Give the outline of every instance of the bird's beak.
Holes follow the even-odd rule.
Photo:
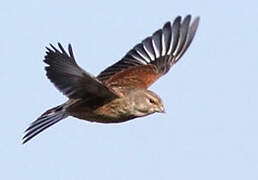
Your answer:
[[[162,106],[159,111],[159,113],[165,113],[166,112],[164,106]]]

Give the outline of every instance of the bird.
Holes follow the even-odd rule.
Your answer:
[[[87,72],[78,65],[75,58],[71,44],[68,44],[68,50],[67,52],[59,42],[57,48],[50,43],[50,47],[46,47],[46,54],[43,61],[47,64],[45,68],[47,77],[55,86],[60,91],[69,98],[66,102],[56,107],[49,109],[29,125],[25,132],[22,142],[24,144],[46,129],[69,116],[84,120],[91,122],[104,123],[120,123],[140,117],[146,116],[157,112],[164,113],[165,109],[161,98],[155,93],[148,89],[157,79],[166,74],[175,63],[179,60],[189,47],[196,33],[200,19],[199,15],[192,20],[191,14],[184,17],[178,16],[172,21],[167,22],[159,29],[132,48],[123,58],[104,70],[98,75],[94,76]]]

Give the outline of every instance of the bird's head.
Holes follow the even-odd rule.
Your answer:
[[[133,114],[136,116],[144,116],[157,112],[164,113],[165,111],[164,106],[161,99],[158,95],[153,92],[149,90],[134,90],[130,95],[131,103],[133,106]]]

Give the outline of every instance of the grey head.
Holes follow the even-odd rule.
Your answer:
[[[149,90],[143,89],[139,89],[141,90],[136,90],[131,92],[129,95],[129,102],[130,102],[132,106],[131,113],[135,116],[139,117],[148,115],[156,112],[163,113],[165,112],[164,106],[161,99],[158,95],[153,92]]]

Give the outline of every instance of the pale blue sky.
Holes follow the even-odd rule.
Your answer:
[[[0,53],[1,67],[0,76],[2,84],[1,91],[0,162],[0,179],[19,180],[23,179],[30,180],[85,180],[89,179],[126,180],[139,179],[160,180],[229,180],[258,179],[258,26],[258,1],[221,0],[213,1],[162,0],[158,1],[116,1],[112,0],[106,1],[11,1],[2,2],[0,8]],[[167,114],[157,114],[116,125],[106,125],[90,123],[72,118],[68,118],[49,129],[25,145],[21,145],[23,130],[44,111],[65,101],[66,97],[57,91],[45,76],[43,58],[47,44],[61,42],[66,48],[68,43],[72,43],[77,62],[84,68],[95,75],[109,65],[120,59],[129,49],[162,26],[167,20],[172,20],[178,15],[186,15],[201,16],[201,22],[195,38],[187,52],[168,74],[150,88],[163,98]]]

